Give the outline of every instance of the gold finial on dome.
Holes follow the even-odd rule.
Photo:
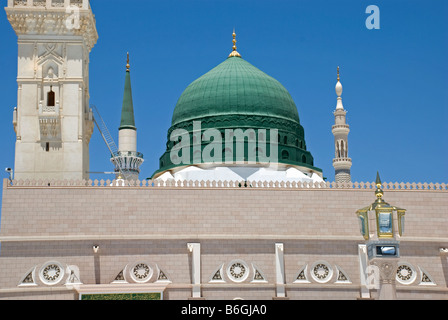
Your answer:
[[[339,83],[340,80],[339,67],[338,65],[337,70],[337,80]]]
[[[127,70],[125,71],[130,71],[130,64],[129,55],[129,51],[127,54],[127,63],[126,68]]]
[[[234,29],[233,34],[233,50],[229,56],[230,57],[241,57],[241,55],[237,52],[236,41],[237,43],[236,38],[236,34]]]

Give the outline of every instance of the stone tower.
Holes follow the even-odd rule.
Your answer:
[[[344,108],[342,102],[342,97],[343,88],[341,82],[340,83],[339,67],[337,73],[338,73],[336,86],[337,102],[336,110],[334,111],[335,123],[332,128],[332,132],[335,138],[335,157],[333,160],[333,165],[335,169],[335,182],[351,182],[351,177],[350,171],[352,164],[352,160],[348,156],[348,135],[350,131],[349,126],[346,122],[346,114],[347,112]]]
[[[129,54],[128,52],[127,59],[126,71],[121,120],[119,130],[119,142],[118,151],[111,160],[115,166],[115,170],[118,179],[122,173],[125,180],[137,180],[139,177],[140,169],[140,165],[144,162],[142,153],[137,152],[137,129],[135,125],[135,121],[133,104],[131,82],[130,73]]]
[[[94,128],[93,115],[89,105],[89,55],[98,38],[95,19],[88,0],[48,0],[44,1],[28,0],[8,0],[8,5],[5,9],[8,19],[18,38],[18,73],[17,77],[18,89],[17,106],[14,110],[13,119],[14,129],[16,134],[15,169],[15,179],[88,179],[89,165],[89,142]]]

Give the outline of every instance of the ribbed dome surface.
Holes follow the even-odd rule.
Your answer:
[[[291,96],[281,83],[263,72],[240,57],[230,57],[207,73],[190,84],[185,90],[178,101],[173,114],[172,125],[182,122],[205,117],[227,115],[254,115],[274,117],[299,122],[299,117],[297,108]]]
[[[297,108],[290,94],[281,83],[244,60],[234,51],[226,60],[190,84],[181,95],[173,112],[172,123],[167,135],[166,151],[159,159],[160,169],[153,175],[156,176],[168,170],[175,170],[184,166],[195,165],[219,166],[224,164],[229,165],[243,166],[256,164],[262,166],[268,162],[297,167],[308,172],[321,172],[321,169],[314,167],[314,159],[306,146],[304,129],[301,125]],[[207,134],[212,134],[214,145],[210,145],[211,141]]]

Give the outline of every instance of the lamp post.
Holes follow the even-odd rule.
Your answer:
[[[368,261],[370,266],[374,266],[374,270],[379,273],[378,276],[379,282],[375,286],[379,291],[378,299],[383,300],[396,299],[395,278],[397,267],[397,261],[400,255],[399,248],[399,237],[401,237],[404,231],[404,221],[406,210],[401,208],[395,207],[384,201],[383,197],[384,193],[382,189],[382,185],[379,173],[377,173],[375,194],[377,199],[369,206],[358,210],[356,213],[359,219],[361,233],[366,241]]]

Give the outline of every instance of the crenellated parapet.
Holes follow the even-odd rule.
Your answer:
[[[123,187],[146,188],[212,188],[216,189],[237,188],[243,189],[247,188],[290,189],[335,189],[358,190],[372,190],[376,189],[376,182],[344,182],[340,183],[336,182],[299,182],[247,181],[207,181],[189,180],[179,181],[169,180],[165,181],[159,180],[132,180],[126,181],[121,179],[81,180],[45,180],[41,179],[35,180],[12,180],[4,179],[4,187],[11,188],[36,187],[40,188],[57,187],[83,187],[87,188],[96,187]],[[424,183],[384,182],[382,184],[383,190],[387,190],[391,191],[395,190],[434,191],[444,191],[448,192],[448,183]]]

